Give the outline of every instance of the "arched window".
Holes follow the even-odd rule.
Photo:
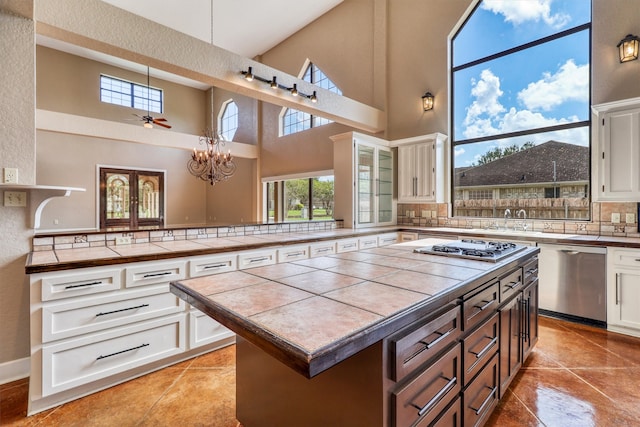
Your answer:
[[[523,1],[479,0],[451,40],[451,78],[452,108],[451,145],[454,173],[452,194],[454,215],[476,217],[502,217],[523,209],[528,218],[551,219],[589,219],[590,155],[590,120],[591,0],[533,0]]]
[[[218,119],[218,126],[219,132],[226,141],[233,141],[238,125],[238,109],[236,104],[231,98],[222,105]]]
[[[282,119],[282,135],[287,135],[306,130],[315,127],[327,124],[332,122],[331,120],[286,107],[281,115]],[[302,79],[318,86],[322,88],[333,92],[342,95],[341,90],[313,63],[309,62],[303,75]]]

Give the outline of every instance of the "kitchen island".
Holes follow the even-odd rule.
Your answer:
[[[170,291],[237,333],[237,418],[245,427],[294,425],[315,426],[405,426],[465,420],[465,425],[480,425],[484,423],[537,339],[537,247],[528,247],[501,261],[495,263],[415,253],[414,248],[431,244],[432,238],[417,241],[253,268],[172,282]]]

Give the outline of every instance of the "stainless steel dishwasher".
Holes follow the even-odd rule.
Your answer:
[[[549,244],[539,244],[540,249],[539,260],[539,307],[542,314],[565,318],[601,326],[606,326],[606,248],[589,246]]]

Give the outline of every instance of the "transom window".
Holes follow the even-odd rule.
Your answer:
[[[590,83],[591,0],[530,0],[524,1],[480,0],[451,41],[452,128],[453,188],[453,211],[455,216],[503,216],[506,210],[524,209],[529,218],[552,219],[589,219],[590,155]]]
[[[226,101],[221,110],[218,119],[218,126],[219,132],[226,141],[232,141],[238,128],[238,108],[236,103],[232,100]]]
[[[283,109],[282,120],[282,135],[287,135],[303,131],[315,127],[327,124],[332,122],[331,120],[290,108]],[[342,91],[313,63],[310,62],[305,70],[302,79],[306,81],[314,84],[322,88],[333,92],[342,95]]]
[[[159,89],[104,75],[100,75],[100,100],[103,102],[134,108],[150,112],[162,113],[163,107],[163,91]]]

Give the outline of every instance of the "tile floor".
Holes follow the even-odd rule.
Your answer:
[[[504,399],[494,413],[487,425],[492,427],[527,426],[579,427],[640,426],[640,340],[602,330],[548,318],[541,317],[539,342],[520,373],[514,380]],[[28,387],[28,379],[24,379],[0,386],[0,426],[196,426],[237,427],[238,423],[235,419],[235,347],[231,346],[190,360],[32,416],[25,418]]]

